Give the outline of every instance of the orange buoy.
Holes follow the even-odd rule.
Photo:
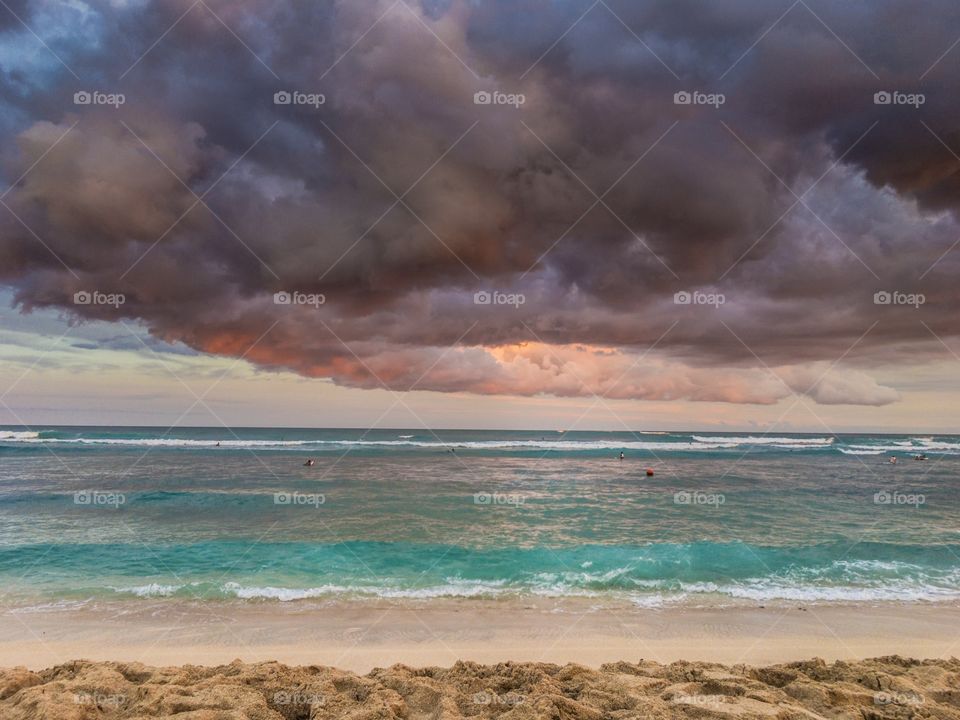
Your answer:
[[[653,469],[649,468],[647,468],[646,471],[646,476],[650,477],[654,476],[654,472]]]

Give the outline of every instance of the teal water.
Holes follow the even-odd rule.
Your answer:
[[[651,606],[680,602],[842,602],[943,601],[960,599],[960,436],[550,432],[272,429],[24,428],[0,428],[0,605],[13,606],[160,598],[270,602],[304,599],[566,596],[610,598]]]

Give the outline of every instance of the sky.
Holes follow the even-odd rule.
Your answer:
[[[281,0],[116,0],[103,2],[6,0],[0,17],[0,422],[8,424],[250,425],[379,427],[954,432],[960,420],[959,288],[960,112],[960,6],[941,0],[834,3],[814,0],[705,2],[383,1],[298,3]]]

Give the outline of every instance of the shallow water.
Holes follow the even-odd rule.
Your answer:
[[[0,604],[21,606],[62,601],[170,597],[249,600],[535,596],[609,598],[648,606],[698,601],[934,601],[960,598],[960,492],[957,481],[960,437],[683,433],[663,434],[381,430],[200,429],[8,428],[0,431]],[[930,458],[924,463],[910,458],[921,451]]]

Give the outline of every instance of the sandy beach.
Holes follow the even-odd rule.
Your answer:
[[[896,654],[921,658],[951,658],[960,646],[960,606],[941,604],[830,605],[654,609],[612,605],[600,608],[584,599],[526,603],[472,600],[321,605],[310,603],[187,603],[178,601],[110,604],[94,609],[4,612],[0,640],[0,667],[26,666],[34,671],[74,660],[141,662],[152,665],[219,664],[234,661],[325,665],[360,673],[399,663],[412,666],[448,666],[458,661],[577,663],[594,668],[609,662],[649,660],[665,664],[681,660],[758,665],[818,657],[828,660],[850,660]]]
[[[493,666],[459,662],[447,667],[411,668],[401,664],[362,675],[316,665],[293,667],[277,663],[244,664],[239,661],[216,667],[190,666],[158,668],[137,663],[73,662],[36,673],[23,668],[0,670],[0,716],[9,720],[170,717],[198,720],[306,720],[444,718],[563,718],[567,720],[709,718],[802,720],[831,718],[857,720],[960,717],[957,682],[960,677],[960,661],[917,661],[894,656],[853,663],[827,663],[820,659],[764,667],[681,662],[664,665],[653,662],[607,664],[596,670],[577,664],[504,663]]]

